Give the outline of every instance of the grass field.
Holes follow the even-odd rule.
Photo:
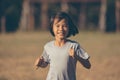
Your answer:
[[[44,44],[49,41],[53,39],[53,37],[47,32],[29,32],[21,33],[17,32],[17,33],[4,34],[0,34],[0,80],[45,80],[49,66],[46,68],[44,68],[36,70],[34,68],[34,62],[37,57],[39,57],[42,52]],[[80,32],[79,34],[74,37],[69,38],[75,40],[80,43],[82,47],[84,47],[91,57],[90,60],[92,65],[91,69],[85,69],[78,61],[77,66],[77,80],[120,80],[120,61],[119,63],[120,57],[120,34],[112,33],[108,33],[90,32]]]

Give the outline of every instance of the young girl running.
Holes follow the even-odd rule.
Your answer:
[[[88,70],[91,66],[89,60],[89,55],[85,51],[80,45],[78,42],[71,40],[68,39],[68,37],[76,35],[78,33],[78,29],[77,28],[72,21],[70,17],[67,13],[63,12],[58,12],[58,13],[51,17],[50,26],[50,32],[55,39],[54,40],[49,42],[45,44],[43,53],[42,53],[41,57],[36,60],[35,65],[35,66],[40,67],[46,67],[49,63],[50,65],[50,66],[48,74],[46,80],[76,80],[76,65],[77,61],[80,61],[84,67],[88,68]]]

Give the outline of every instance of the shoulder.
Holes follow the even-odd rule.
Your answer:
[[[80,48],[80,44],[76,41],[72,40],[68,40],[68,43],[71,45],[69,46],[74,48],[74,50],[78,50],[76,49]]]
[[[47,42],[44,46],[44,48],[52,47],[54,43],[54,41],[51,41]]]
[[[67,40],[68,42],[69,43],[73,45],[79,46],[79,43],[76,41],[67,39],[69,40]]]

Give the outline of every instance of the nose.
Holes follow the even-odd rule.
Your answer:
[[[60,25],[59,30],[63,30],[63,26],[61,26]]]

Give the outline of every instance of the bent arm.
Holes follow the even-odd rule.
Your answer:
[[[48,64],[49,63],[45,62],[43,57],[38,58],[35,62],[35,66],[38,68],[39,67],[45,68]]]
[[[90,69],[91,68],[91,64],[89,60],[90,59],[83,59],[79,57],[78,59],[79,61],[85,68]]]
[[[82,47],[78,46],[77,48],[76,55],[75,55],[77,59],[85,68],[90,69],[91,68],[91,64],[89,60],[90,57],[87,53]]]

